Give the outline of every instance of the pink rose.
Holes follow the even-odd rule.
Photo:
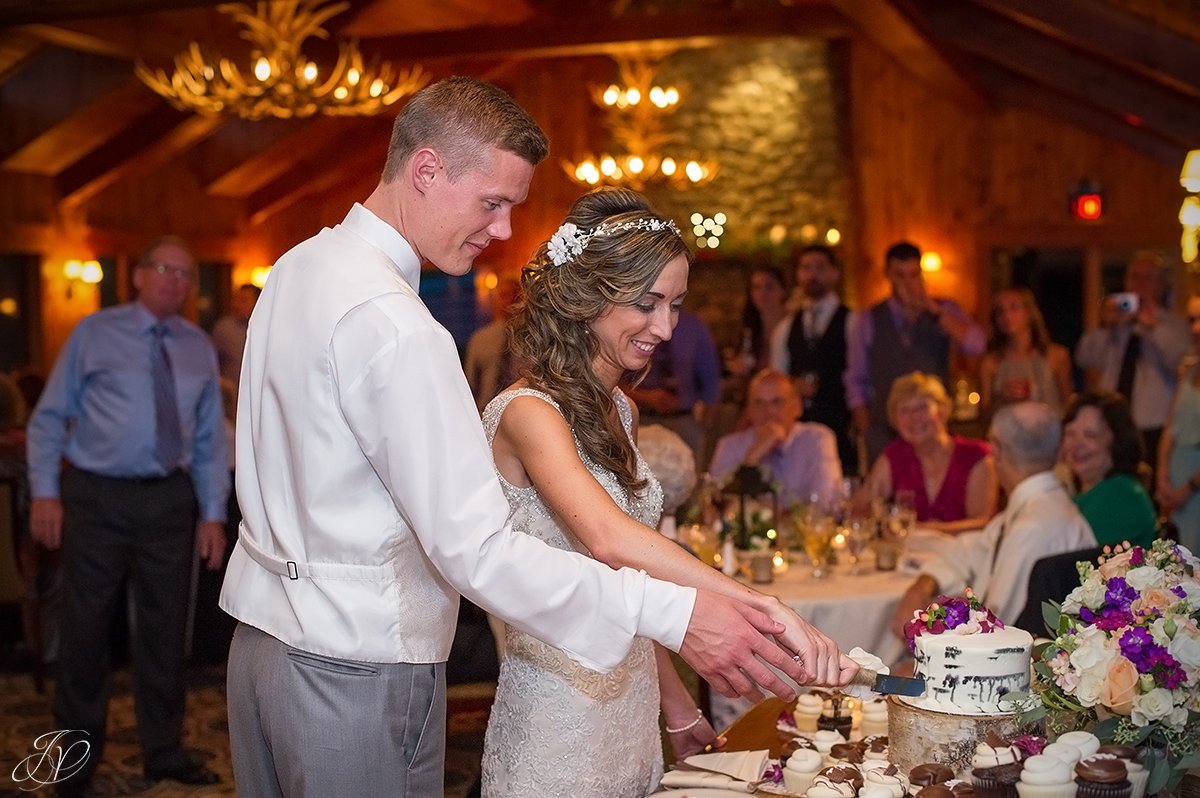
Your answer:
[[[1098,567],[1098,571],[1101,577],[1106,581],[1115,576],[1122,576],[1128,570],[1130,563],[1131,551],[1125,551],[1111,557]]]
[[[1129,716],[1132,710],[1132,703],[1138,692],[1139,675],[1133,664],[1122,655],[1113,658],[1097,701],[1116,714]]]
[[[1170,591],[1162,588],[1147,588],[1142,593],[1140,597],[1132,602],[1130,608],[1135,614],[1139,611],[1146,612],[1153,610],[1165,610],[1180,600],[1180,597]]]

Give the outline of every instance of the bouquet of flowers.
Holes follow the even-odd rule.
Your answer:
[[[1004,628],[1004,624],[988,608],[984,607],[969,586],[961,597],[940,596],[927,608],[914,612],[913,618],[904,626],[904,634],[910,651],[915,653],[915,638],[923,634],[944,634],[962,635],[988,633],[995,628]]]
[[[1058,606],[1046,603],[1043,614],[1054,638],[1043,650],[1035,668],[1034,691],[1064,731],[1093,724],[1092,731],[1103,740],[1121,744],[1147,747],[1158,753],[1145,757],[1150,774],[1149,791],[1176,787],[1187,770],[1200,765],[1200,583],[1197,578],[1200,561],[1185,548],[1167,540],[1157,540],[1151,548],[1120,546],[1105,550],[1097,565],[1078,563],[1082,583]]]

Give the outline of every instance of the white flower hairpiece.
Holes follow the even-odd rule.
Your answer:
[[[633,229],[654,231],[669,230],[679,237],[679,231],[674,221],[645,217],[636,220],[617,224],[602,223],[591,230],[582,230],[575,224],[567,222],[560,226],[548,242],[547,251],[551,261],[555,266],[560,266],[576,258],[584,249],[593,237],[611,235]]]

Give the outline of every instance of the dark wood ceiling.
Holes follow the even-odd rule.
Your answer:
[[[968,106],[1016,105],[1031,108],[1124,144],[1156,161],[1178,165],[1188,149],[1200,147],[1200,0],[660,0],[652,5],[641,0],[353,0],[351,9],[329,23],[336,34],[359,37],[364,53],[423,67],[436,77],[458,71],[497,75],[516,62],[576,55],[617,54],[647,47],[711,47],[733,37],[814,36],[832,39],[862,36],[882,47],[910,72]],[[367,142],[386,140],[387,126],[383,120],[327,118],[258,122],[200,116],[175,110],[144,87],[131,72],[135,59],[163,67],[194,38],[215,50],[235,53],[241,45],[231,22],[206,0],[0,0],[0,157],[2,173],[49,179],[60,206],[74,206],[143,171],[187,156],[196,162],[206,194],[243,202],[245,218],[253,224],[328,186],[307,177],[335,153],[336,140],[349,130]],[[225,146],[201,150],[204,142],[219,137]]]

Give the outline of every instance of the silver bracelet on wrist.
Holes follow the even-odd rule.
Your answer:
[[[699,724],[703,718],[703,714],[701,710],[697,708],[696,713],[696,718],[689,723],[679,728],[672,728],[668,725],[665,729],[667,733],[672,734],[681,733],[690,730]]]

